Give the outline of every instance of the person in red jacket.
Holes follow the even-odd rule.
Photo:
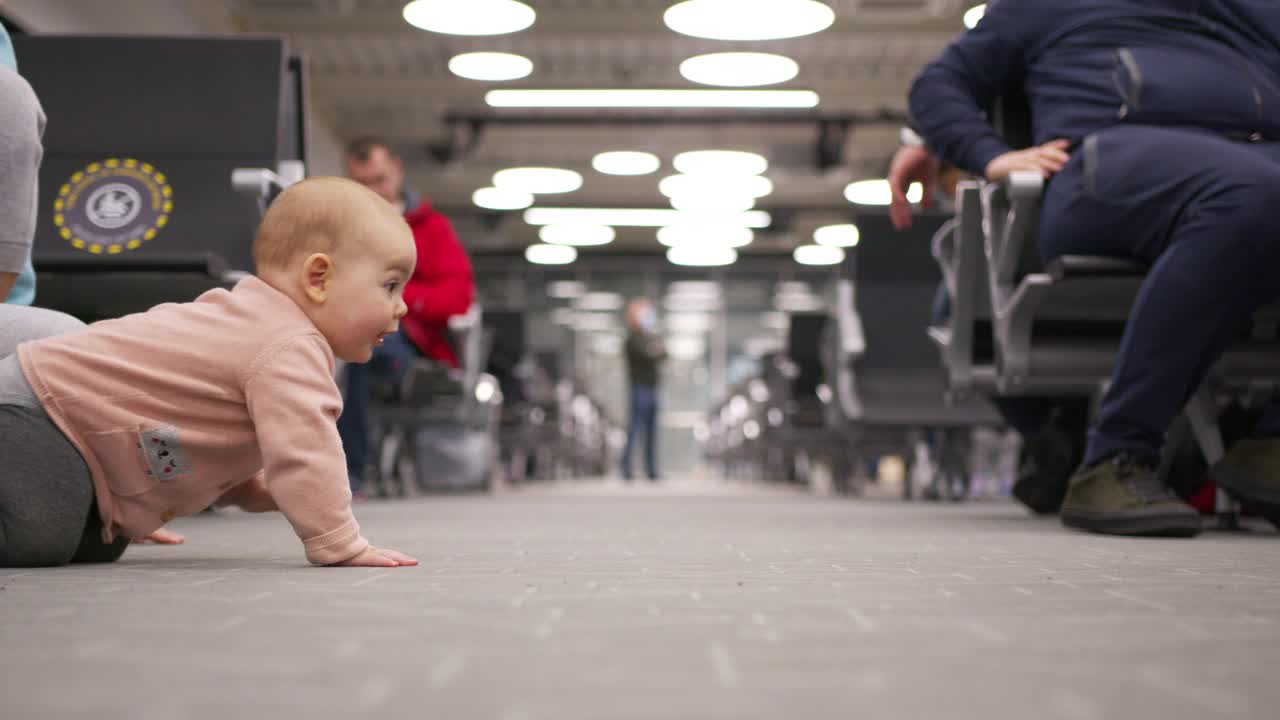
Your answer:
[[[458,359],[449,341],[448,319],[467,311],[475,298],[474,279],[469,259],[447,218],[432,208],[428,201],[416,197],[405,187],[403,164],[386,141],[373,137],[363,137],[349,143],[344,153],[345,175],[369,188],[399,209],[412,230],[417,251],[417,264],[402,293],[409,312],[401,321],[399,332],[386,338],[368,364],[347,366],[347,397],[338,424],[347,458],[348,471],[353,492],[360,494],[368,459],[368,408],[371,372],[396,387],[416,358],[423,357],[451,367],[458,367]]]

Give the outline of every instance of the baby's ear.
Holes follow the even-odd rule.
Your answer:
[[[325,303],[333,278],[334,265],[331,257],[324,253],[316,253],[309,256],[302,265],[302,279],[304,291],[310,299],[318,303]]]

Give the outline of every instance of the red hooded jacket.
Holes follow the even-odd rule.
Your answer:
[[[457,368],[458,362],[449,341],[447,321],[451,316],[465,314],[474,300],[474,279],[470,262],[447,218],[432,209],[428,202],[423,201],[417,207],[407,211],[404,216],[412,231],[417,249],[417,264],[404,289],[403,298],[409,310],[401,322],[401,330],[425,357]]]

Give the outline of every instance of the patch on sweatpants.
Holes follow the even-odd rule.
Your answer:
[[[192,469],[190,459],[180,445],[176,428],[172,426],[165,426],[140,433],[140,445],[147,462],[149,476],[158,480],[168,480],[190,475]]]

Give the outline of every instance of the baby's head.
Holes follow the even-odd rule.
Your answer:
[[[400,294],[416,263],[416,251],[411,230],[392,205],[358,183],[333,176],[305,180],[286,189],[270,206],[254,239],[253,254],[259,277],[293,299],[319,329],[338,357],[351,362],[367,362],[384,335],[394,332],[407,309]]]

